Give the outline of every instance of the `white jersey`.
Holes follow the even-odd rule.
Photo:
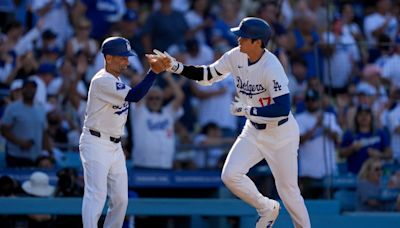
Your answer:
[[[300,145],[299,152],[299,176],[306,177],[321,178],[331,174],[337,174],[336,155],[336,150],[335,143],[332,139],[327,137],[323,132],[323,128],[329,129],[331,131],[337,133],[340,139],[342,135],[342,131],[337,122],[334,114],[326,112],[323,113],[323,127],[318,128],[313,138]],[[303,135],[315,126],[318,118],[312,113],[305,111],[296,116],[296,119],[299,125],[300,135]]]
[[[124,100],[131,88],[123,83],[120,79],[102,69],[92,78],[90,85],[88,96],[88,100],[84,124],[84,128],[91,129],[116,137],[123,135],[124,131],[124,126],[126,122],[129,108],[129,102]]]
[[[161,112],[152,112],[144,105],[138,105],[133,108],[133,113],[132,117],[135,121],[131,121],[133,129],[133,141],[134,145],[133,152],[133,156],[134,164],[138,166],[152,168],[156,168],[171,169],[173,165],[173,161],[175,152],[175,138],[174,127],[175,121],[183,115],[183,111],[182,107],[177,110],[174,109],[171,103],[162,108]]]
[[[273,103],[273,98],[289,93],[288,83],[288,79],[282,66],[276,56],[266,49],[264,54],[256,63],[250,64],[249,63],[247,54],[241,53],[238,47],[237,47],[226,53],[212,65],[218,72],[224,74],[215,81],[223,80],[230,72],[234,79],[237,93],[241,101],[249,106],[256,107],[261,107],[269,105]],[[274,119],[281,119],[281,117],[277,118],[268,118],[269,120]]]

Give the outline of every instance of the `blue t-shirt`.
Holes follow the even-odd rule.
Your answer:
[[[390,141],[389,140],[389,136],[382,130],[378,130],[372,133],[355,133],[351,131],[346,131],[343,137],[341,148],[346,147],[351,145],[354,141],[359,141],[362,145],[359,151],[357,151],[350,155],[347,159],[347,166],[349,171],[355,174],[357,174],[361,168],[362,164],[369,158],[368,152],[368,148],[373,148],[382,151],[389,146]]]
[[[26,150],[22,150],[19,146],[7,141],[6,148],[6,152],[14,157],[31,159],[33,161],[37,160],[36,159],[42,152],[43,133],[46,127],[46,114],[44,110],[41,106],[36,105],[32,106],[27,106],[21,101],[17,101],[12,103],[7,106],[3,116],[2,117],[2,124],[12,126],[11,131],[14,135],[21,139],[26,140],[33,140],[33,145],[30,149]]]

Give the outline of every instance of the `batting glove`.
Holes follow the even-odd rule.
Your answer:
[[[165,57],[170,59],[171,65],[166,70],[173,73],[178,74],[180,74],[183,70],[183,64],[175,59],[175,58],[171,56],[166,52],[162,53],[162,52],[156,49],[154,49],[153,52],[157,55],[161,57],[165,58]]]
[[[231,113],[232,115],[239,116],[250,116],[251,106],[248,106],[241,101],[238,97],[235,97],[235,101],[232,102],[230,107]]]

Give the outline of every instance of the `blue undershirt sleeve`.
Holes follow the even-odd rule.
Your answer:
[[[146,94],[152,85],[156,78],[157,74],[150,70],[149,71],[144,79],[138,84],[130,90],[125,98],[125,101],[132,102],[137,102],[143,98]]]
[[[253,116],[271,117],[275,117],[288,116],[290,112],[291,108],[290,99],[289,93],[273,98],[274,103],[270,105],[262,107],[252,107],[249,113]]]

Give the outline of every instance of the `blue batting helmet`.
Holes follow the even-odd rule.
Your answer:
[[[103,41],[101,48],[101,52],[105,55],[120,56],[132,56],[136,55],[131,49],[130,43],[127,39],[120,37],[110,37]]]
[[[253,39],[261,39],[263,42],[265,46],[266,46],[268,42],[272,35],[272,30],[268,23],[265,21],[259,18],[253,17],[245,17],[241,22],[238,27],[233,28],[229,29],[236,35],[240,37],[248,38]]]

